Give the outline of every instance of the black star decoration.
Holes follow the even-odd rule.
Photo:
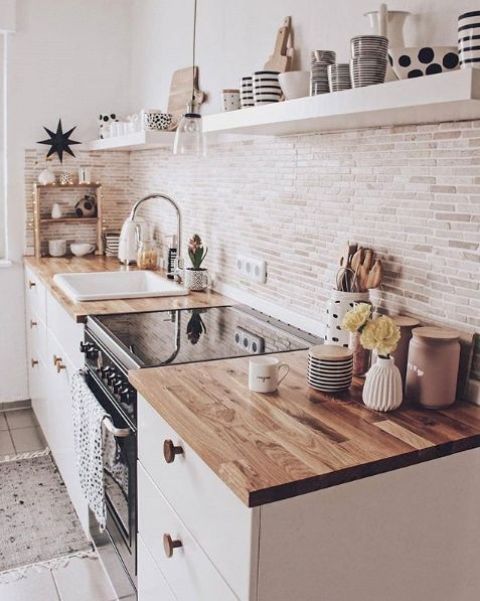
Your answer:
[[[66,152],[72,156],[75,156],[73,152],[70,148],[71,145],[80,144],[78,141],[70,140],[70,136],[76,127],[71,128],[70,130],[64,133],[62,129],[62,123],[60,118],[59,120],[56,132],[53,132],[49,129],[45,127],[44,128],[50,138],[42,141],[37,142],[40,144],[50,145],[51,147],[47,154],[47,158],[56,152],[61,163],[63,160],[63,153]]]

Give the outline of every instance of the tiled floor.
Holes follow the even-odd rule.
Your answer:
[[[67,566],[51,571],[44,569],[39,572],[30,571],[26,577],[16,582],[5,584],[0,584],[0,601],[117,601],[117,598],[98,558],[76,558],[71,560]],[[0,412],[0,460],[5,457],[32,451],[40,450],[46,447],[46,442],[32,409],[19,409],[8,411]]]
[[[32,409],[19,409],[0,413],[0,459],[4,457],[28,452],[40,450],[46,447],[46,443],[44,437],[33,412]]]

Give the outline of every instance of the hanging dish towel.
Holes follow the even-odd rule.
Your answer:
[[[71,377],[71,389],[73,404],[73,414],[74,444],[81,487],[90,507],[96,518],[102,531],[106,528],[106,520],[105,487],[103,465],[104,435],[102,424],[104,419],[109,417],[108,413],[104,410],[88,387],[82,371],[78,371]]]

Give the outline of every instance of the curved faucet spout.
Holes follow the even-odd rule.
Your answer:
[[[181,256],[181,238],[182,222],[180,209],[178,205],[172,198],[165,194],[161,193],[153,193],[142,198],[135,203],[131,209],[130,218],[132,220],[134,219],[137,211],[142,204],[147,201],[153,199],[161,199],[165,200],[171,204],[174,208],[176,212],[177,218],[177,240],[178,248],[177,255],[179,259]]]

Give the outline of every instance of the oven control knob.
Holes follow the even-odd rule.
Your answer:
[[[121,379],[117,379],[112,382],[112,387],[115,393],[118,393],[121,389],[123,385],[123,381]]]
[[[131,392],[129,388],[130,387],[125,387],[124,389],[120,390],[119,396],[121,401],[127,403],[130,401],[130,396]]]
[[[80,342],[80,352],[86,354],[92,349],[93,345],[94,344],[90,343]]]
[[[108,375],[112,370],[113,368],[110,366],[106,366],[108,367],[102,367],[100,371],[101,371],[101,375],[102,379],[106,380],[108,376]]]
[[[110,372],[107,374],[106,379],[108,384],[111,385],[113,384],[114,380],[116,380],[118,377],[114,368],[112,368]]]

